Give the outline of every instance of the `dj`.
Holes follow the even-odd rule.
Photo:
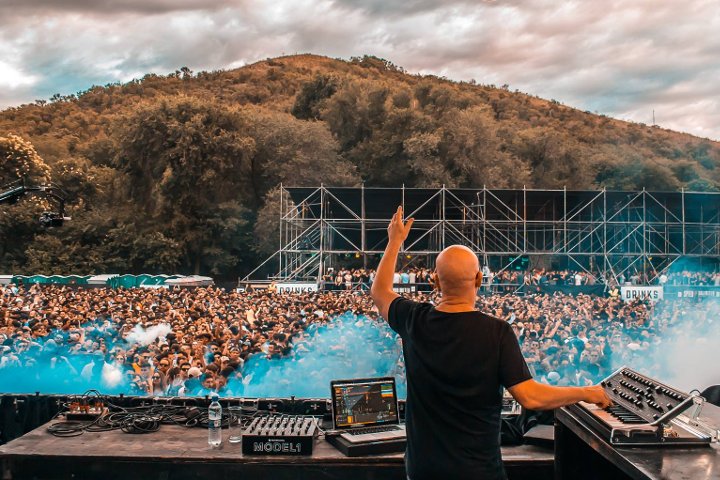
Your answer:
[[[407,446],[405,460],[408,477],[413,480],[447,478],[506,479],[500,452],[500,419],[502,386],[506,388],[523,407],[532,410],[547,410],[582,401],[606,407],[611,402],[601,387],[552,387],[533,380],[521,352],[517,339],[508,323],[478,311],[476,307],[476,293],[482,278],[477,257],[469,248],[457,245],[446,248],[437,258],[433,284],[442,295],[437,305],[409,301],[392,292],[393,275],[399,251],[411,228],[414,219],[403,222],[403,212],[400,206],[388,227],[389,241],[372,286],[371,295],[381,314],[402,338],[407,378],[407,407],[406,414]]]

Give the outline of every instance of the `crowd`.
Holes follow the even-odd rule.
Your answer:
[[[507,269],[495,272],[486,266],[483,270],[483,279],[482,292],[499,293],[512,293],[524,286],[593,286],[605,283],[612,286],[621,285],[644,285],[652,283],[653,275],[644,272],[620,273],[617,278],[609,277],[605,280],[601,273],[581,270],[548,270],[544,269],[516,270]],[[368,290],[374,279],[375,270],[362,268],[329,268],[321,278],[320,286],[321,290]],[[432,291],[432,270],[425,268],[420,267],[404,269],[394,274],[394,285],[417,284],[419,291]],[[653,283],[660,282],[664,278],[662,283],[667,282],[667,277],[657,277]],[[720,283],[720,273],[717,277]]]
[[[684,270],[665,275],[659,277],[659,283],[663,284],[676,285],[709,286],[720,286],[720,273],[716,272],[701,272]]]
[[[374,269],[358,268],[328,268],[326,272],[321,278],[321,289],[326,290],[368,290],[373,281],[376,273]],[[432,271],[425,268],[407,268],[395,273],[393,281],[396,284],[421,284],[430,285]]]
[[[106,383],[120,385],[125,393],[160,395],[202,395],[214,391],[225,391],[228,384],[233,384],[232,394],[243,394],[238,385],[248,384],[247,363],[300,356],[312,348],[313,334],[322,326],[329,326],[342,313],[369,324],[381,321],[367,293],[353,290],[323,291],[304,293],[275,293],[266,291],[230,292],[213,287],[190,289],[87,289],[48,285],[14,286],[0,287],[0,379],[6,372],[22,372],[18,379],[26,382],[45,368],[71,385],[74,378],[89,380],[102,378]],[[511,323],[533,374],[542,381],[560,385],[585,385],[595,383],[621,364],[647,363],[650,352],[690,314],[693,299],[666,301],[655,304],[638,301],[628,304],[615,297],[562,293],[519,296],[496,293],[478,297],[479,308]],[[694,333],[710,327],[713,318],[720,314],[718,302],[701,308],[700,323],[693,327]],[[417,301],[434,301],[433,292],[417,292],[409,295]],[[341,349],[354,340],[341,335],[333,348]],[[397,367],[402,368],[402,358],[398,352]]]
[[[602,273],[582,270],[553,270],[541,269],[515,270],[507,269],[495,272],[485,265],[483,269],[483,290],[495,292],[511,292],[522,286],[592,286],[605,283],[611,286],[634,285],[666,285],[720,286],[720,272],[705,272],[685,270],[658,274],[652,271],[642,271],[620,272],[616,277],[609,275],[604,278]],[[338,290],[367,289],[372,284],[376,270],[363,268],[329,268],[321,279],[321,288],[327,290]],[[395,273],[394,284],[431,284],[431,270],[423,267],[405,269]]]

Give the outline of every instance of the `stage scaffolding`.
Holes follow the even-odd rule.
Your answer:
[[[569,269],[595,273],[599,281],[645,272],[651,281],[682,257],[714,261],[720,254],[720,194],[692,192],[626,192],[610,191],[454,189],[446,188],[287,187],[281,186],[279,249],[264,265],[274,264],[276,273],[270,277],[279,281],[316,281],[328,268],[342,266],[349,261],[375,267],[387,241],[387,225],[397,206],[402,205],[407,217],[415,217],[413,228],[401,252],[401,263],[432,266],[434,257],[448,245],[465,244],[479,255],[482,263],[497,273],[527,259],[531,268]]]

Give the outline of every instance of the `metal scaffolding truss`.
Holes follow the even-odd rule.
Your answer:
[[[404,245],[402,259],[408,262],[424,259],[430,261],[447,246],[454,244],[466,245],[474,251],[495,271],[506,269],[523,256],[528,256],[534,263],[556,268],[588,271],[599,274],[601,280],[644,271],[652,279],[682,257],[717,257],[720,253],[720,194],[692,192],[627,192],[607,191],[454,189],[450,188],[349,188],[345,187],[289,188],[281,186],[279,249],[268,261],[274,260],[277,270],[273,278],[284,281],[315,280],[343,257],[370,259],[372,265],[384,249],[387,239],[387,225],[398,205],[402,205],[406,216],[415,218],[412,231]]]

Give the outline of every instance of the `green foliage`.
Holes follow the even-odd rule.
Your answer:
[[[4,185],[16,180],[25,179],[35,182],[43,183],[49,180],[49,168],[35,150],[32,144],[21,137],[14,134],[10,133],[4,136],[0,135],[0,186]]]
[[[318,75],[312,80],[303,84],[291,111],[292,115],[301,120],[319,119],[319,112],[322,106],[322,102],[333,95],[337,89],[336,81],[331,77],[322,75]]]
[[[245,212],[239,201],[238,186],[245,182],[243,166],[254,153],[255,141],[242,130],[242,118],[237,112],[215,103],[182,96],[142,106],[118,125],[115,165],[126,174],[132,186],[131,195],[141,201],[146,215],[155,223],[165,225],[169,235],[191,262],[194,274],[208,270],[215,274],[222,272],[224,268],[236,267],[238,262],[237,245],[241,241],[246,223],[243,217]]]

